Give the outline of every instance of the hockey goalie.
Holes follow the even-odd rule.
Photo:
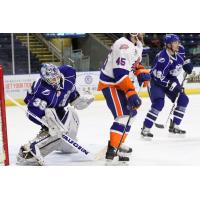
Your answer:
[[[72,139],[77,140],[77,136],[79,124],[79,119],[77,113],[75,109],[80,110],[87,108],[94,100],[94,95],[80,95],[76,88],[75,84],[76,80],[76,71],[72,67],[68,65],[56,66],[52,64],[43,64],[40,70],[40,78],[33,82],[31,89],[28,91],[26,96],[24,100],[27,105],[28,113],[32,113],[33,115],[27,114],[29,119],[34,123],[38,124],[41,128],[38,135],[33,139],[26,144],[22,145],[17,156],[17,164],[22,165],[44,165],[44,157],[54,151],[60,151],[67,154],[77,152],[75,150],[61,139],[61,132],[60,126],[64,127],[65,131]],[[38,117],[45,123],[43,124],[34,117],[34,115]],[[47,123],[48,127],[43,125]],[[68,106],[69,103],[72,106]]]

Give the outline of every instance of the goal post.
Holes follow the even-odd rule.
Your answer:
[[[2,66],[0,64],[0,165],[9,165],[9,161],[8,144],[7,132],[6,117],[5,100],[4,87],[3,70]]]

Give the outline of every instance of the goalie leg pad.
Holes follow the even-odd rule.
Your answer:
[[[64,108],[55,110],[54,108],[49,108],[45,110],[45,120],[47,121],[49,128],[49,134],[53,136],[57,135],[61,135],[63,133],[67,133],[77,132],[79,125],[79,119],[77,113],[72,107],[69,107],[65,109]]]
[[[28,165],[31,164],[38,163],[39,165],[43,165],[44,163],[44,157],[52,152],[52,151],[56,150],[56,148],[61,140],[57,137],[59,136],[50,136],[47,130],[42,129],[38,135],[34,139],[30,141],[26,144],[21,147],[17,156],[17,160],[18,164]]]
[[[77,113],[74,108],[70,107],[66,108],[66,110],[67,114],[68,112],[67,116],[68,115],[64,125],[65,127],[68,131],[68,135],[73,139],[76,141],[77,141],[77,136],[79,125],[79,118],[77,114]],[[62,152],[65,153],[73,153],[77,152],[74,148],[67,144],[63,141],[62,140],[60,144],[57,148],[57,150]]]
[[[27,165],[37,163],[35,164],[42,165],[44,164],[44,162],[43,156],[39,148],[40,144],[44,142],[47,139],[45,138],[38,138],[34,140],[33,140],[26,144],[22,146],[21,147],[17,156],[17,164]]]
[[[66,107],[68,108],[60,108],[56,110],[54,109],[48,109],[46,112],[46,113],[45,117],[51,127],[49,130],[49,133],[52,137],[57,136],[59,139],[63,131],[73,139],[76,141],[78,139],[76,139],[78,131],[79,123],[79,118],[77,113],[74,108],[70,107]],[[67,144],[62,140],[60,140],[59,143],[54,150],[57,150],[66,153],[71,153],[76,152],[74,149],[74,148]]]
[[[47,122],[49,130],[49,134],[52,136],[59,135],[61,136],[62,133],[66,133],[68,131],[63,125],[63,124],[60,119],[59,116],[54,108],[48,108],[46,109],[45,110],[45,121]]]
[[[68,134],[72,139],[76,140],[79,124],[79,120],[78,116],[76,112],[73,108],[67,108],[61,120],[57,125],[53,126],[57,122],[59,118],[55,110],[52,109],[47,112],[48,114],[44,117],[50,116],[49,121],[49,122],[53,122],[52,128],[53,134],[49,132],[47,128],[42,128],[39,134],[32,140],[27,144],[23,145],[20,149],[17,159],[18,164],[23,165],[43,165],[44,162],[43,157],[47,156],[47,155],[56,150],[61,151],[65,153],[71,153],[76,152],[72,147],[60,139],[60,135],[58,134],[60,130],[59,128],[61,123],[63,122],[62,127],[63,130],[67,130]],[[52,120],[55,119],[55,121]]]
[[[54,123],[56,124],[59,118],[59,124],[62,124],[62,127],[67,133],[73,140],[77,141],[77,136],[79,125],[79,118],[77,113],[74,108],[70,107],[68,107],[64,109],[56,109],[58,110],[52,109],[52,113],[50,110],[48,113],[52,120],[55,119],[55,121]],[[59,140],[60,136],[56,131],[58,131],[60,130],[55,128],[54,130],[55,134],[55,135],[50,137],[48,142],[42,145],[40,148],[42,155],[46,156],[47,155],[53,151],[56,150],[56,151],[60,151],[64,153],[73,153],[77,152],[76,150],[61,139],[60,138]],[[58,125],[54,127],[59,127],[59,125]],[[48,133],[51,135],[53,135],[49,133],[51,132]]]

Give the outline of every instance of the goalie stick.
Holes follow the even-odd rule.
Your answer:
[[[178,99],[180,95],[180,93],[179,93],[176,98],[173,104],[167,119],[165,123],[166,124],[161,124],[155,123],[155,126],[158,128],[162,129],[166,128],[167,125],[171,115],[172,115],[173,112],[176,105]],[[182,88],[187,77],[187,73],[184,73],[183,81],[182,81],[181,86]]]
[[[62,133],[61,138],[64,142],[68,144],[72,147],[77,150],[90,160],[94,160],[93,161],[101,159],[102,155],[104,151],[104,149],[100,150],[98,153],[94,154],[89,151],[86,149],[76,141],[71,138],[68,134],[64,133]],[[26,113],[30,115],[38,121],[40,122],[47,127],[48,127],[48,124],[41,119],[37,116],[31,112],[27,110],[20,104],[18,102],[8,95],[5,96],[18,107]],[[42,165],[41,163],[38,164]]]

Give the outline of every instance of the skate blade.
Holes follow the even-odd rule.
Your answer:
[[[17,159],[16,165],[21,166],[42,166],[36,161],[28,161],[24,159],[18,158]]]
[[[152,141],[153,137],[149,137],[143,136],[141,134],[141,139],[145,141]]]
[[[105,159],[105,166],[129,166],[129,162],[131,161],[119,161],[119,157],[117,155],[113,160],[107,159]]]
[[[122,152],[120,153],[124,153],[122,154],[128,157],[130,157],[131,156],[133,152],[128,152],[130,153],[126,152]]]
[[[31,159],[27,159],[23,158],[18,155],[16,157],[17,160],[16,165],[21,166],[44,166],[45,164],[44,159],[43,161],[39,160],[35,157],[34,157]]]
[[[33,163],[29,162],[16,162],[16,165],[19,166],[41,166],[41,165],[35,162],[36,163],[32,162]]]
[[[184,134],[180,134],[170,133],[169,131],[168,136],[170,138],[186,138],[186,133]]]

